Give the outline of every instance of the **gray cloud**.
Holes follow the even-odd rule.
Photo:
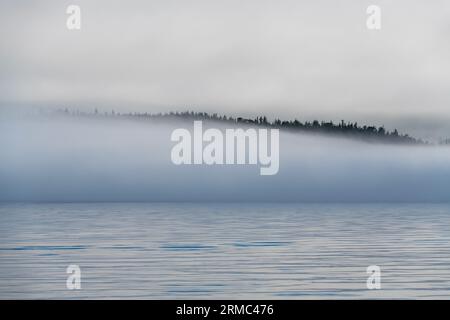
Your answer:
[[[379,32],[366,30],[366,7],[373,2],[345,0],[340,1],[208,0],[174,1],[78,1],[69,2],[43,1],[3,1],[0,5],[1,66],[0,83],[0,103],[3,107],[23,105],[90,107],[95,106],[128,110],[163,111],[188,108],[234,114],[265,114],[276,116],[324,117],[338,120],[342,118],[383,122],[402,118],[425,119],[431,131],[435,119],[449,119],[450,47],[450,3],[444,0],[430,1],[421,0],[377,1],[382,10],[382,28]],[[82,10],[82,31],[67,31],[65,9],[68,4],[79,4]],[[402,122],[410,125],[416,121]]]

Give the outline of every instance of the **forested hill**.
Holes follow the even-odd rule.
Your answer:
[[[59,110],[55,114],[62,114],[71,116],[82,117],[115,118],[123,118],[141,120],[193,120],[215,121],[223,123],[242,124],[274,128],[296,132],[301,132],[322,134],[359,139],[371,142],[396,143],[403,144],[428,144],[428,142],[412,137],[407,134],[399,133],[396,129],[389,131],[383,127],[378,127],[371,125],[360,125],[355,122],[347,122],[343,120],[338,123],[314,120],[302,122],[296,119],[292,120],[284,120],[276,119],[270,122],[265,115],[254,118],[232,117],[215,113],[211,114],[204,112],[192,112],[194,111],[161,113],[152,114],[148,113],[127,113],[107,112],[101,113],[96,110],[93,112],[70,111],[65,109]]]

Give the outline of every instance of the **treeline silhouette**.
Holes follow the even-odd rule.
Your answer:
[[[296,119],[292,120],[284,120],[276,119],[270,122],[265,115],[254,118],[235,117],[223,115],[216,113],[196,112],[192,111],[160,113],[130,113],[122,113],[113,111],[109,112],[99,112],[96,108],[94,112],[74,111],[70,111],[67,109],[59,109],[55,113],[67,115],[87,117],[117,117],[144,120],[178,120],[182,119],[194,121],[195,120],[214,121],[224,123],[243,124],[290,130],[293,131],[334,135],[363,139],[367,141],[381,141],[389,143],[416,144],[429,144],[428,142],[412,137],[407,134],[400,134],[397,129],[390,131],[386,130],[383,125],[379,127],[364,125],[360,126],[357,122],[347,122],[343,120],[338,123],[314,120],[302,122]],[[450,144],[450,139],[440,141],[443,144]]]

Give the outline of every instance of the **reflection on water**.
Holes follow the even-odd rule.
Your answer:
[[[120,203],[99,204],[0,204],[0,298],[147,298],[152,299],[189,298],[252,298],[256,299],[355,298],[450,298],[450,205],[444,204],[229,204],[153,204]],[[81,267],[81,290],[66,290],[66,269],[71,263]],[[366,268],[370,265],[381,266],[381,290],[368,290]]]

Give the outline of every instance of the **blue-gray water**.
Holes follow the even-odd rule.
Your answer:
[[[0,204],[0,298],[95,298],[163,298],[255,298],[283,299],[314,298],[450,298],[450,204],[212,204],[86,203],[82,204]],[[67,290],[66,285],[66,269],[71,263],[81,267],[81,290]],[[381,266],[381,290],[368,290],[366,267],[370,265]]]

